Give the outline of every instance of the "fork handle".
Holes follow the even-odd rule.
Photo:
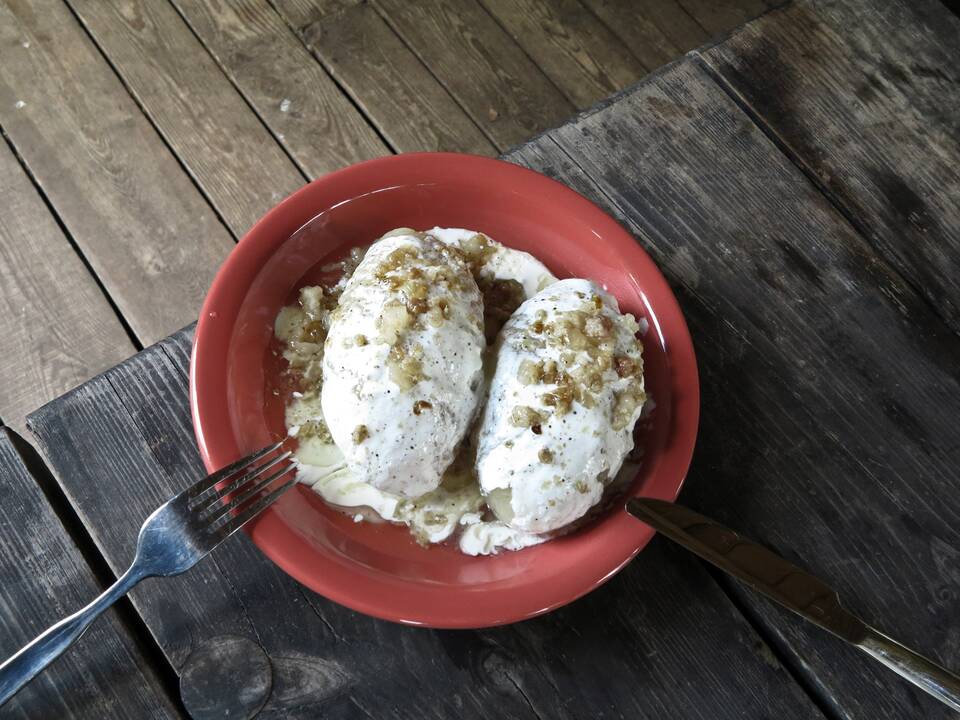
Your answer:
[[[7,660],[0,667],[0,706],[64,652],[90,625],[98,616],[145,577],[135,566],[131,566],[115,583],[84,608],[52,626]]]

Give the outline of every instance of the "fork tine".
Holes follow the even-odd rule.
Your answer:
[[[202,517],[204,513],[208,514],[202,520],[211,526],[247,501],[269,486],[272,482],[288,472],[292,466],[287,466],[266,477],[262,477],[263,473],[260,473],[248,483],[237,490],[238,494],[226,503],[221,503],[216,506],[207,508],[200,513]]]
[[[190,499],[195,499],[224,479],[240,469],[260,458],[278,449],[282,446],[282,441],[257,451],[256,451],[217,471],[212,474],[207,476],[188,488],[184,493]]]
[[[227,495],[241,489],[270,469],[293,455],[291,451],[287,451],[260,465],[248,465],[249,471],[233,480],[213,494],[206,494],[202,497],[192,502],[190,506],[193,511],[201,515],[213,511],[218,507],[222,507],[220,501]]]
[[[218,527],[211,530],[214,534],[214,540],[218,544],[235,532],[248,522],[257,516],[297,482],[296,474],[294,477],[266,495],[260,498],[246,509]],[[288,471],[296,466],[291,465]]]

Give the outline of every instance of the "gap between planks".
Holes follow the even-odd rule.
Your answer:
[[[7,427],[7,435],[24,465],[66,533],[78,549],[82,559],[90,569],[99,591],[104,591],[116,582],[118,576],[113,573],[62,488],[53,471],[39,451],[28,440]],[[128,631],[136,647],[149,662],[149,668],[168,699],[181,716],[188,717],[180,699],[178,675],[166,658],[142,618],[133,606],[129,597],[125,596],[114,603],[113,607],[122,627]]]
[[[379,2],[373,0],[371,4],[377,15],[408,52],[418,61],[427,73],[447,94],[463,114],[499,153],[505,150],[485,125],[474,117],[462,100],[434,70],[417,50],[400,31]]]
[[[847,228],[842,235],[847,235],[848,232],[851,238],[858,238],[858,246],[862,245],[864,250],[869,249],[871,256],[876,257],[878,262],[878,267],[884,267],[889,265],[889,262],[882,256],[878,256],[873,248],[857,233],[855,229],[848,225],[846,223],[842,215],[837,214],[835,222],[838,228]],[[781,151],[775,146],[771,146],[771,157],[782,157],[781,161],[783,166],[794,170],[797,174],[798,181],[795,184],[799,187],[804,187],[809,181],[790,163],[789,158],[783,157]],[[823,208],[833,211],[833,207],[826,199],[821,197],[816,188],[810,188],[808,186],[806,192],[812,197],[816,197],[821,199]],[[558,142],[553,142],[552,145],[558,145],[563,152],[562,154],[566,157],[573,163],[573,167],[580,168],[580,164],[575,162],[570,158],[571,152],[567,152],[565,147],[564,147]],[[931,313],[927,316],[933,324],[937,324],[942,321],[935,315]],[[615,214],[619,211],[622,211],[622,207],[619,203],[611,201],[611,206],[614,210]],[[775,633],[780,624],[770,625],[770,619],[766,617],[765,621],[768,627],[773,627]],[[748,127],[753,124],[752,120],[748,117],[744,117],[747,122],[744,123],[745,127]],[[909,688],[905,689],[899,688],[900,694],[904,696],[908,695]],[[866,667],[865,671],[872,675],[874,671],[872,668]],[[756,127],[756,134],[763,137],[761,129]],[[576,154],[576,145],[568,145],[568,147],[573,148],[573,153]],[[605,199],[610,197],[609,193],[603,192],[602,195]],[[645,233],[642,231],[638,232],[637,228],[633,231],[636,232],[642,237]],[[844,648],[844,652],[849,655],[853,655],[853,651],[849,651]],[[718,96],[722,96],[722,91],[717,88],[716,93]],[[833,650],[837,649],[835,645],[829,645],[833,649],[829,652],[834,655]],[[796,661],[801,664],[803,663],[803,659],[798,656]],[[712,84],[708,76],[704,78],[707,83]],[[766,616],[767,612],[763,610],[762,615]],[[926,308],[922,308],[926,316]],[[553,137],[549,137],[550,141],[554,139]],[[731,101],[731,105],[735,106]],[[742,114],[742,110],[738,112]],[[572,139],[568,137],[568,141]],[[562,176],[565,173],[561,172]],[[761,606],[762,611],[763,606]]]
[[[239,231],[228,224],[218,204],[214,202],[203,181],[192,172],[188,163],[174,148],[162,128],[138,98],[129,82],[73,4],[66,2],[66,8],[98,54],[110,69],[134,104],[145,117],[151,128],[156,132],[167,151],[171,153],[222,225],[235,241],[239,235]],[[182,9],[173,3],[172,8],[202,49],[207,54],[225,81],[234,89],[265,131],[280,145],[280,149],[305,180],[310,175],[279,138],[277,132],[258,109],[211,49],[209,43],[205,43],[185,16]],[[337,80],[326,70],[313,53],[306,50],[311,61],[316,64],[319,71],[334,82],[341,93],[361,114],[365,122],[377,132],[391,150],[396,150],[386,140],[375,124]],[[98,276],[90,270],[90,262],[77,250],[79,254],[109,301],[114,312],[120,320],[137,349],[143,346]],[[45,201],[59,224],[63,227],[63,221],[44,194]],[[389,21],[389,14],[385,12],[381,3],[374,3],[380,16]],[[479,3],[478,10],[485,13],[496,23],[502,26],[499,20]],[[303,47],[303,39],[294,32],[292,41]],[[275,9],[275,2],[268,6],[283,23],[282,15]],[[412,47],[399,33],[393,32],[412,51]],[[426,65],[426,70],[440,83],[438,76]],[[465,110],[462,102],[451,92],[451,97]],[[528,58],[529,54],[521,44],[515,43]],[[481,123],[477,127],[489,137],[488,133]],[[31,180],[39,190],[38,180],[31,175]],[[594,13],[591,9],[584,7],[586,12]],[[72,245],[76,248],[76,243],[71,236]],[[504,33],[510,43],[509,33]],[[553,81],[546,75],[547,80]]]
[[[109,56],[86,24],[78,14],[69,0],[63,0],[64,5],[93,47],[110,69],[127,94],[159,138],[163,145],[212,211],[219,222],[235,243],[240,239],[234,231],[224,215],[214,202],[202,184],[186,163],[174,149],[168,138],[137,96],[124,76]]]
[[[194,316],[216,268],[235,242],[181,167],[94,44],[61,0],[34,0],[31,5],[0,6],[3,42],[0,90],[4,128],[77,244],[81,247],[141,343],[150,344]]]
[[[777,636],[769,630],[749,604],[744,602],[742,596],[736,592],[735,581],[706,561],[697,558],[698,563],[704,568],[732,604],[773,655],[776,660],[787,672],[827,720],[844,720],[845,715],[827,695],[796,664],[788,651]],[[585,169],[548,133],[543,134],[542,138],[550,142],[588,181],[595,192],[602,197],[623,218],[627,217],[623,208],[600,186],[595,183]],[[639,228],[633,228],[632,232],[640,233]],[[669,70],[666,65],[661,71]],[[536,142],[532,139],[529,144]]]
[[[189,32],[209,57],[212,63],[216,66],[227,83],[232,86],[247,107],[263,128],[273,139],[305,181],[309,182],[313,179],[302,165],[290,151],[279,135],[265,119],[247,95],[208,46],[202,39],[176,3],[170,0],[170,5],[174,12],[180,19]]]
[[[355,0],[267,0],[289,28],[334,80],[355,106],[361,108],[379,134],[398,152],[432,150],[469,152],[488,155],[496,151],[495,146],[458,104],[456,100],[394,31],[373,5]]]
[[[916,294],[930,311],[948,327],[960,336],[960,330],[954,329],[950,318],[944,314],[942,308],[935,304],[911,276],[904,272],[898,264],[892,261],[873,244],[869,230],[823,181],[815,170],[791,146],[751,103],[726,80],[701,53],[713,45],[689,53],[692,59],[721,91],[725,93],[750,120],[825,199],[830,205],[873,250],[879,260],[886,266],[887,270]]]
[[[472,14],[474,23],[485,23],[494,36],[494,43],[485,43],[482,50],[493,50],[498,44],[503,58],[511,67],[506,70],[499,64],[496,73],[480,59],[481,52],[470,43],[465,43],[473,49],[469,64],[476,73],[475,83],[455,84],[460,75],[443,67],[442,54],[434,54],[434,65],[428,62],[427,52],[432,49],[431,29],[427,28],[417,36],[418,18],[407,10],[415,5],[397,5],[396,0],[372,0],[372,4],[394,33],[454,100],[461,109],[500,152],[542,129],[566,122],[576,109],[556,84],[502,26],[479,0],[460,0],[450,3],[440,3],[433,8],[443,21],[447,20],[442,10],[461,21],[461,13]],[[501,92],[505,83],[501,73],[520,69],[513,77],[515,84],[524,86],[509,92]],[[488,95],[481,97],[483,85],[487,85]],[[430,7],[423,7],[416,12],[429,13]],[[469,23],[470,30],[484,30]],[[506,112],[501,104],[507,105]]]
[[[281,147],[306,180],[310,181],[318,177],[318,173],[312,173],[287,146],[285,136],[274,128],[239,82],[235,79],[234,74],[214,51],[210,43],[205,41],[178,2],[171,0],[172,7],[227,80],[244,100],[250,109],[258,118],[264,127]],[[313,66],[329,80],[338,91],[342,99],[346,101],[391,154],[397,154],[398,150],[381,131],[370,116],[345,89],[335,76],[328,71],[306,44],[301,36],[292,28],[270,0],[265,0],[264,7],[266,11],[275,14],[277,22],[286,27],[296,46],[300,48]]]
[[[20,154],[11,139],[0,124],[0,135],[42,201],[49,213],[107,302],[123,329],[134,348],[135,352],[142,350],[144,346],[126,319],[120,311],[116,303],[106,288],[103,281],[93,268],[88,259],[65,224],[48,196],[45,192],[25,160]],[[5,421],[0,417],[0,425]]]
[[[290,31],[300,45],[337,88],[354,109],[367,123],[387,149],[393,154],[399,154],[400,150],[384,133],[376,122],[344,85],[320,60],[303,38],[301,32],[290,23],[284,14],[275,6],[275,0],[266,0],[267,5],[278,17]]]

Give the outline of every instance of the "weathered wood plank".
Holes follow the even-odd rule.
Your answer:
[[[185,369],[189,368],[196,322],[186,327],[162,340],[159,344],[164,350],[175,366]]]
[[[228,234],[61,0],[37,0],[30,3],[0,4],[0,124],[133,331],[143,343],[152,342],[194,318],[215,270],[233,244]]]
[[[72,7],[149,117],[235,235],[242,235],[272,206],[305,183],[305,179],[169,3],[116,0],[69,0]]]
[[[0,195],[4,206],[0,218],[0,331],[3,351],[0,355],[0,417],[6,425],[21,430],[26,413],[135,352],[135,348],[103,294],[59,227],[7,145],[0,141]]]
[[[66,415],[49,423],[43,408],[30,418],[31,425],[68,496],[112,569],[116,572],[132,559],[139,525],[151,510],[177,491],[165,472],[177,458],[177,449],[170,439],[184,428],[162,428],[152,448],[138,430],[111,385],[109,376],[100,376],[60,400]],[[255,637],[243,602],[223,578],[219,569],[221,562],[238,550],[245,554],[239,564],[259,560],[246,542],[232,542],[185,575],[159,580],[148,580],[131,593],[132,602],[177,673],[190,675],[191,659],[202,661],[209,645],[216,646],[224,636]],[[299,627],[299,637],[321,651],[331,640],[324,628]],[[65,473],[74,473],[63,464],[67,457],[84,457],[85,484],[74,486]],[[279,587],[267,577],[261,577],[267,589],[296,599],[296,590],[289,585]],[[94,506],[105,503],[126,509],[123,513],[96,511]],[[156,345],[148,355],[155,362],[170,362]],[[224,712],[236,710],[235,698],[223,698],[219,708]],[[160,405],[167,400],[155,386],[149,404]],[[198,472],[195,458],[182,472]],[[102,445],[103,433],[109,433],[109,441]],[[135,469],[126,463],[146,463]],[[282,673],[288,671],[282,663],[276,669]]]
[[[699,352],[703,405],[697,453],[681,500],[771,546],[835,584],[855,611],[949,666],[960,667],[960,637],[944,630],[960,612],[960,575],[956,571],[960,511],[955,470],[960,459],[960,383],[956,372],[960,341],[702,70],[685,61],[632,91],[611,105],[538,141],[541,151],[560,160],[543,167],[563,181],[581,187],[628,223],[671,281],[683,308]],[[760,620],[780,650],[839,717],[952,717],[947,709],[834,638],[804,624],[735,585],[732,589]]]
[[[684,52],[700,45],[708,39],[709,35],[682,7],[677,0],[580,0],[593,11],[650,70],[655,69],[675,59]]]
[[[237,3],[218,0],[175,0],[174,4],[210,53],[305,173],[313,178],[352,163],[387,154],[390,150],[266,0],[243,0]]]
[[[86,561],[48,502],[20,452],[10,430],[3,427],[0,433],[0,531],[0,613],[4,620],[4,632],[0,634],[0,658],[10,656],[52,624],[82,607],[102,591]],[[16,695],[3,708],[4,718],[55,718],[77,717],[100,718],[172,718],[179,717],[148,661],[138,649],[130,633],[111,608],[63,656]]]
[[[789,149],[800,165],[857,224],[875,247],[939,310],[955,330],[960,331],[960,182],[960,97],[955,90],[960,79],[960,20],[934,0],[879,2],[858,1],[816,4],[801,2],[769,15],[703,55],[705,60]]]
[[[475,0],[424,0],[415,4],[399,0],[374,0],[400,35],[501,150],[523,141],[542,131],[567,119],[574,111],[574,107]]]
[[[677,0],[693,19],[711,35],[720,35],[728,32],[764,13],[769,8],[765,0],[740,0],[721,2],[714,0]]]
[[[648,69],[599,19],[576,0],[480,0],[516,42],[577,108],[584,109],[610,94],[631,84],[644,75]]]
[[[695,560],[665,543],[654,541],[638,560],[597,592],[551,615],[509,627],[480,631],[431,631],[404,627],[361,616],[302,588],[258,553],[245,536],[238,536],[190,573],[134,591],[133,601],[192,694],[203,690],[189,686],[192,663],[236,645],[253,655],[227,658],[239,677],[262,676],[261,649],[272,665],[272,689],[262,717],[295,717],[484,718],[496,706],[498,716],[522,718],[572,718],[620,715],[643,718],[761,717],[772,706],[785,718],[818,717],[816,710]],[[138,523],[162,498],[185,486],[201,473],[187,407],[186,369],[156,346],[35,413],[30,420],[69,497],[111,564],[122,564],[131,553]],[[724,649],[724,663],[703,663],[719,647]],[[186,347],[190,335],[184,330],[172,342]],[[121,515],[111,510],[121,502],[129,510]],[[696,683],[677,683],[677,678],[695,676]],[[254,643],[222,639],[236,634]]]
[[[407,48],[373,8],[366,3],[338,2],[331,3],[324,0],[276,0],[275,6],[330,73],[347,91],[393,147],[399,151],[457,151],[488,155],[496,154],[493,145],[415,55]]]

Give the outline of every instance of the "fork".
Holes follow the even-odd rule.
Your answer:
[[[140,529],[133,563],[115,583],[84,608],[49,628],[0,666],[0,706],[64,652],[92,623],[105,610],[146,577],[178,575],[191,568],[225,540],[269,506],[296,482],[295,476],[263,494],[272,484],[294,469],[290,451],[274,454],[283,447],[281,442],[261,449],[206,477],[163,504],[147,518]]]

